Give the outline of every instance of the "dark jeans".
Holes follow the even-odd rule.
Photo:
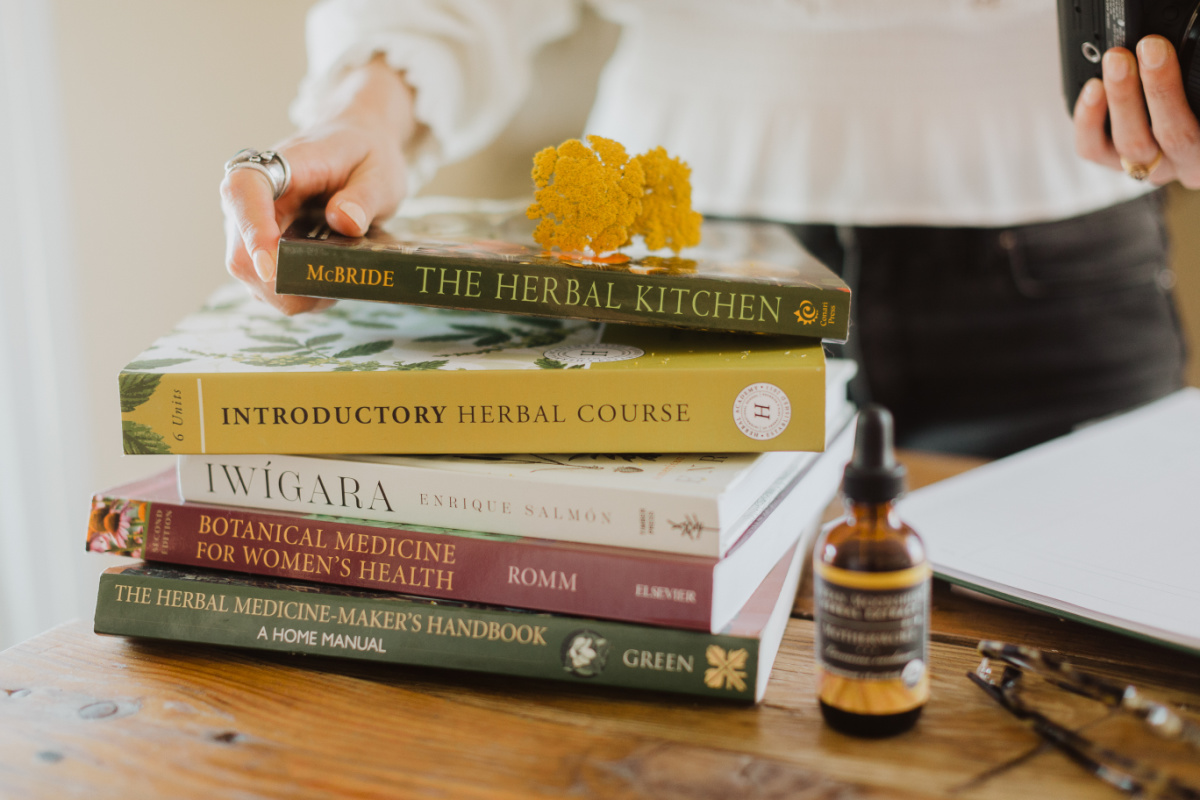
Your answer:
[[[853,291],[850,339],[839,354],[857,359],[861,371],[851,390],[856,402],[877,402],[895,415],[897,442],[902,447],[999,457],[1069,432],[1083,423],[1153,400],[1183,386],[1185,346],[1171,290],[1173,276],[1167,265],[1168,245],[1158,193],[1076,218],[1010,228],[980,228],[792,226],[797,237],[817,256],[845,277]]]

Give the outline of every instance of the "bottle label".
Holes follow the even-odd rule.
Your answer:
[[[896,714],[921,706],[929,697],[928,646],[931,569],[926,564],[895,572],[857,572],[817,563],[814,570],[816,659],[818,667],[819,697],[826,703],[844,711],[862,714]]]

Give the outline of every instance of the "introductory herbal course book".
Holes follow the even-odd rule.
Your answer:
[[[728,220],[705,220],[700,245],[679,253],[652,253],[639,244],[628,247],[628,254],[594,261],[583,255],[543,251],[532,239],[534,223],[524,216],[526,202],[456,202],[448,198],[419,198],[408,203],[403,214],[371,229],[364,238],[344,237],[330,230],[319,214],[300,218],[284,233],[279,246],[276,291],[286,294],[382,301],[440,307],[698,329],[770,333],[845,341],[848,330],[850,291],[844,282],[796,242],[785,228],[775,224]]]
[[[762,697],[790,613],[803,561],[801,549],[795,546],[775,566],[734,619],[718,634],[638,625],[590,618],[547,614],[331,586],[148,563],[111,568],[101,576],[95,618],[95,632],[272,651],[476,671],[590,685],[684,693],[720,699],[755,701]]]
[[[819,340],[740,334],[703,334],[693,331],[348,301],[324,312],[287,317],[256,301],[237,285],[228,285],[123,369],[119,377],[125,453],[461,454],[474,453],[561,452],[568,442],[573,453],[821,451],[825,441],[825,361]]]

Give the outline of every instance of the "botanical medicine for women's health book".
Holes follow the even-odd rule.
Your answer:
[[[124,368],[119,379],[126,453],[380,453],[649,452],[670,453],[822,450],[825,443],[826,364],[819,340],[715,333],[349,301],[321,313],[287,317],[250,298],[241,286],[230,284]]]

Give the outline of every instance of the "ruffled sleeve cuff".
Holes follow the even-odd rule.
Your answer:
[[[410,195],[429,180],[441,165],[461,160],[489,144],[511,118],[527,94],[531,80],[533,59],[541,45],[570,33],[578,25],[579,6],[567,0],[400,0],[392,3],[375,0],[328,0],[311,9],[307,22],[309,68],[289,112],[294,123],[303,128],[317,120],[322,103],[346,71],[366,64],[379,53],[415,89],[415,116],[422,132],[406,145]]]

